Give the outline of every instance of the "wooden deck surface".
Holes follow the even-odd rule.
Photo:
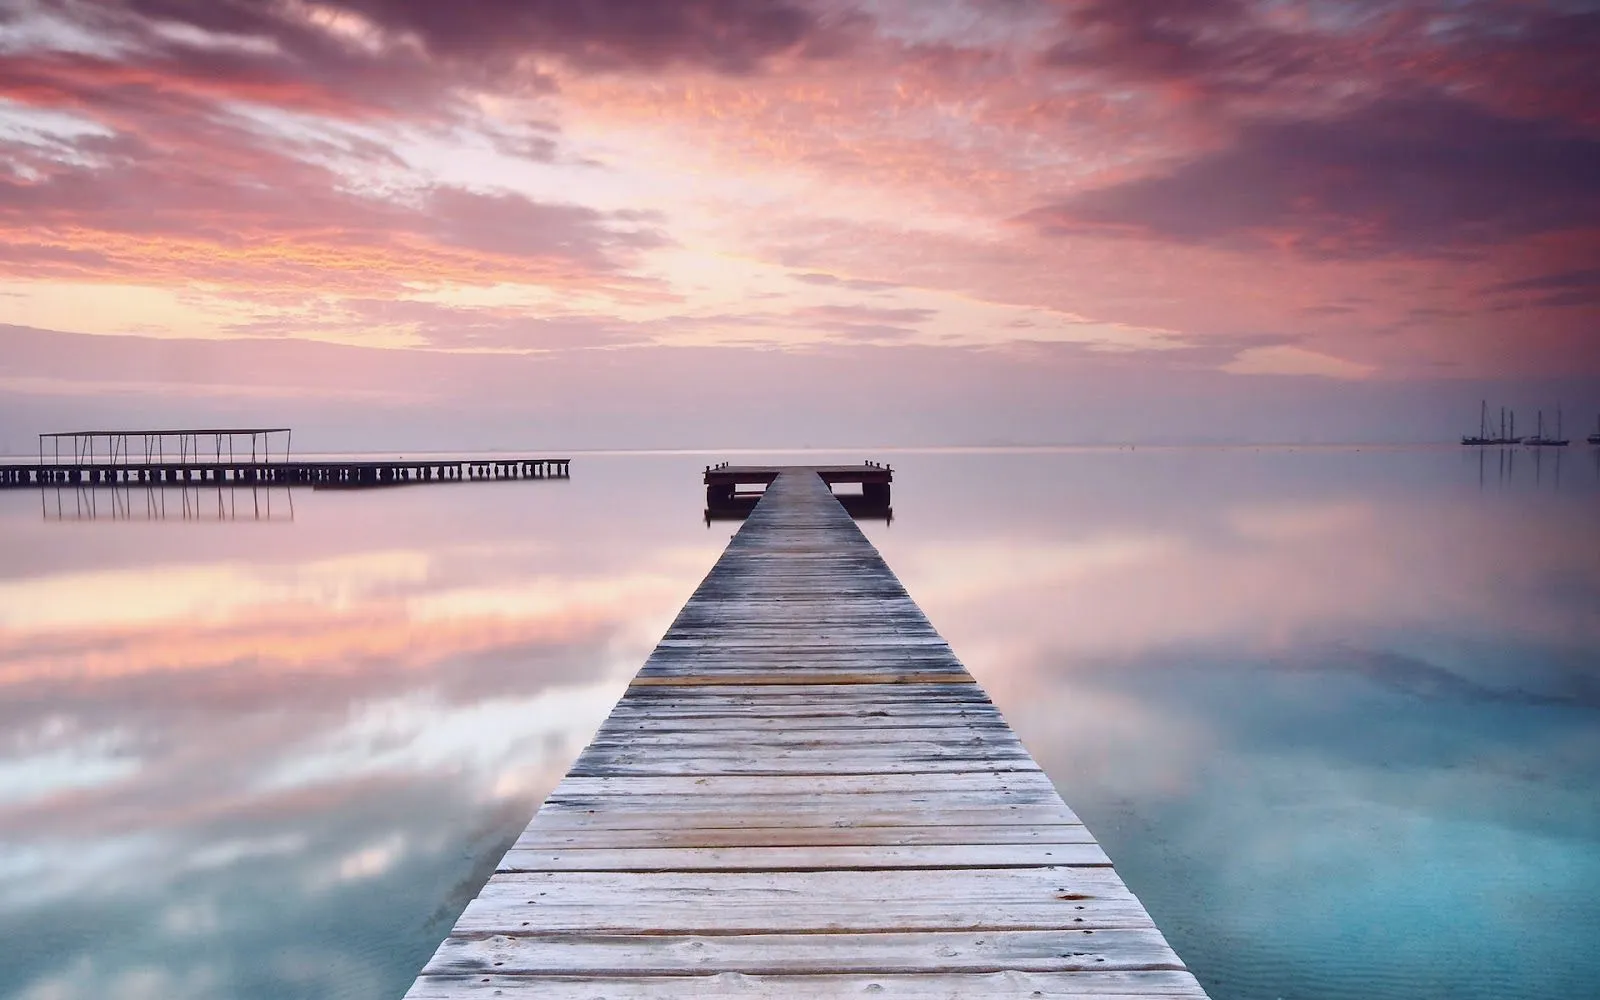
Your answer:
[[[595,738],[534,818],[406,995],[413,1000],[505,996],[583,1000],[706,996],[932,998],[1205,997],[1089,834],[871,545],[814,472],[793,468],[778,478],[685,607]]]
[[[834,481],[858,482],[864,479],[892,480],[892,469],[886,466],[871,464],[842,464],[838,465],[807,466],[803,468],[822,477],[825,482]],[[783,467],[767,465],[735,465],[729,464],[707,468],[704,477],[707,482],[726,480],[742,483],[767,482]]]

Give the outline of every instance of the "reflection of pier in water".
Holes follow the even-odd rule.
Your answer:
[[[872,462],[865,462],[859,465],[808,466],[794,468],[814,473],[828,486],[835,498],[854,520],[880,520],[890,524],[893,519],[890,486],[893,476],[891,467]],[[705,521],[708,526],[713,521],[742,521],[748,517],[771,484],[785,468],[781,466],[739,466],[723,463],[715,467],[707,466],[704,472],[706,495]],[[859,486],[859,492],[837,490],[838,485]]]
[[[268,521],[289,522],[294,520],[293,492],[287,487],[237,486],[227,484],[159,487],[123,485],[94,489],[82,487],[40,488],[42,513],[46,521]]]

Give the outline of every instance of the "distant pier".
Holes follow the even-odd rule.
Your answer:
[[[1133,997],[1205,999],[1204,992],[1101,849],[814,468],[777,468],[738,531],[587,747],[470,903],[407,994],[408,1000],[521,997],[549,1000],[677,1000],[713,996],[808,1000],[859,996],[895,1000]],[[708,502],[734,502],[750,468],[707,468]],[[889,469],[828,467],[885,489]]]
[[[352,459],[307,460],[290,458],[288,428],[225,428],[146,431],[89,431],[40,434],[38,461],[0,465],[0,488],[64,486],[92,487],[230,485],[307,485],[318,488],[363,488],[434,482],[570,478],[570,459],[541,457]]]

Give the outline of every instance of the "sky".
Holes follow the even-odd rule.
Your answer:
[[[31,453],[39,431],[208,424],[295,426],[297,446],[328,449],[894,446],[1216,441],[1430,441],[1476,429],[1479,400],[1517,407],[1521,427],[1562,405],[1570,434],[1600,414],[1600,40],[1600,4],[1527,0],[554,0],[0,0],[0,452]]]

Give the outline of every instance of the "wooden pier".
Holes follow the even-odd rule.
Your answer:
[[[274,428],[197,428],[145,430],[93,430],[38,434],[38,457],[35,463],[0,464],[0,488],[55,487],[279,486],[308,485],[317,488],[366,488],[428,482],[570,478],[570,459],[499,457],[478,458],[320,459],[290,459],[292,429]]]
[[[892,1000],[1206,996],[1090,835],[814,469],[780,470],[597,734],[465,911],[407,994],[411,1000],[503,996],[573,1000],[731,996],[786,998],[869,996]]]
[[[320,488],[362,488],[430,482],[570,478],[570,458],[440,459],[442,458],[385,460],[171,461],[152,462],[103,460],[0,465],[0,488],[64,486],[91,487],[230,485],[307,485]]]

